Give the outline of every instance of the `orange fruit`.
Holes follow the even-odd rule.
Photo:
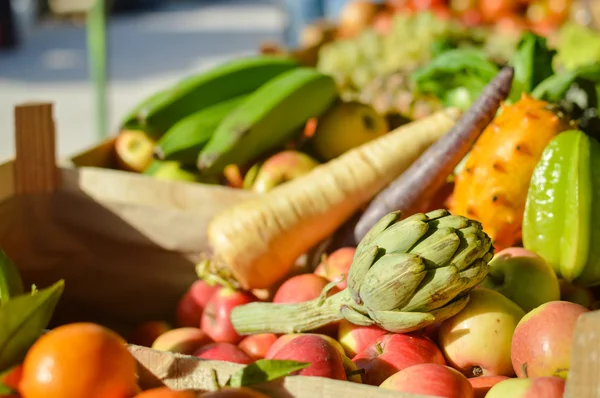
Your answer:
[[[178,391],[172,390],[167,387],[158,387],[160,388],[155,388],[144,391],[135,396],[135,398],[196,398],[197,394],[191,391]]]
[[[24,398],[131,398],[137,390],[136,361],[127,349],[125,340],[113,331],[93,323],[74,323],[59,327],[40,337],[27,353],[23,365],[23,372],[19,389]]]

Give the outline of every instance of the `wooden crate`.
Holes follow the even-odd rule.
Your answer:
[[[201,253],[208,249],[204,230],[212,215],[221,209],[254,195],[245,191],[207,185],[160,181],[138,175],[84,166],[75,168],[56,164],[52,104],[25,104],[15,108],[17,158],[0,166],[0,245],[20,268],[25,282],[44,287],[65,278],[66,287],[55,316],[54,325],[77,321],[91,321],[101,323],[124,334],[146,320],[171,320],[178,299],[195,279],[194,265]],[[177,389],[215,390],[213,370],[221,383],[244,365],[235,364],[155,351],[144,347],[130,346],[130,350],[138,360],[140,381],[143,388],[165,385]],[[580,317],[573,345],[573,362],[567,385],[566,398],[600,398],[600,347],[598,336],[600,329],[600,312],[596,311]],[[321,398],[340,397],[405,398],[417,396],[388,391],[369,386],[314,377],[290,376],[278,381],[255,387],[274,397]],[[107,143],[82,157],[89,159],[111,152]]]

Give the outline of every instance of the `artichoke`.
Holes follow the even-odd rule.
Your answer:
[[[468,303],[470,291],[486,277],[494,251],[491,240],[479,222],[457,215],[451,215],[447,210],[437,210],[425,214],[417,213],[400,221],[400,212],[389,213],[377,222],[359,243],[348,276],[348,285],[346,289],[327,298],[330,290],[339,280],[328,285],[317,300],[294,304],[253,303],[237,307],[231,312],[231,322],[239,334],[269,333],[298,333],[313,330],[344,318],[356,325],[376,325],[390,332],[401,333],[417,330],[455,315]]]

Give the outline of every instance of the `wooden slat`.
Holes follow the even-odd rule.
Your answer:
[[[10,161],[0,164],[0,202],[1,202],[13,196],[15,192],[14,191],[14,161]]]
[[[215,384],[213,372],[216,372],[219,384],[223,385],[233,374],[244,367],[244,365],[220,361],[203,360],[195,357],[153,350],[145,347],[130,345],[129,349],[138,362],[140,381],[140,385],[145,389],[161,386],[167,386],[176,390],[192,389],[196,390],[213,391],[219,387]],[[273,398],[330,398],[353,397],[386,398],[432,398],[425,396],[398,392],[381,389],[377,387],[319,377],[291,376],[274,382],[253,386],[256,390],[262,391]]]
[[[580,316],[577,323],[572,344],[571,365],[570,369],[564,397],[567,398],[600,398],[600,311],[594,311]]]
[[[56,163],[55,132],[52,103],[28,103],[15,107],[15,132],[16,156],[14,172],[15,180],[15,194],[27,194],[50,193],[54,191],[58,185],[58,176]]]

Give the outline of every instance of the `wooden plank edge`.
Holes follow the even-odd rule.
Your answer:
[[[580,315],[576,324],[572,345],[571,358],[571,362],[564,395],[565,398],[600,398],[600,311],[594,311]]]
[[[201,203],[206,201],[210,196],[217,196],[227,203],[234,203],[256,197],[256,193],[250,191],[223,186],[181,181],[158,180],[150,176],[129,172],[92,167],[82,167],[78,168],[60,167],[60,171],[62,184],[59,188],[62,192],[83,194],[99,202],[106,201],[126,203],[149,206],[164,207],[185,211],[201,210]]]
[[[140,370],[140,384],[146,388],[158,387],[163,385],[176,390],[190,389],[208,391],[215,391],[218,387],[213,379],[215,374],[220,385],[225,384],[230,377],[245,366],[238,364],[221,361],[205,360],[191,356],[154,350],[150,348],[133,345],[129,345],[129,350],[136,359]],[[273,397],[314,398],[337,398],[347,396],[354,396],[376,398],[435,398],[433,397],[403,393],[383,389],[373,386],[319,377],[297,376],[289,376],[276,381],[252,386],[256,390],[261,391]]]
[[[14,178],[14,160],[10,160],[0,164],[0,203],[14,196],[15,195]]]

